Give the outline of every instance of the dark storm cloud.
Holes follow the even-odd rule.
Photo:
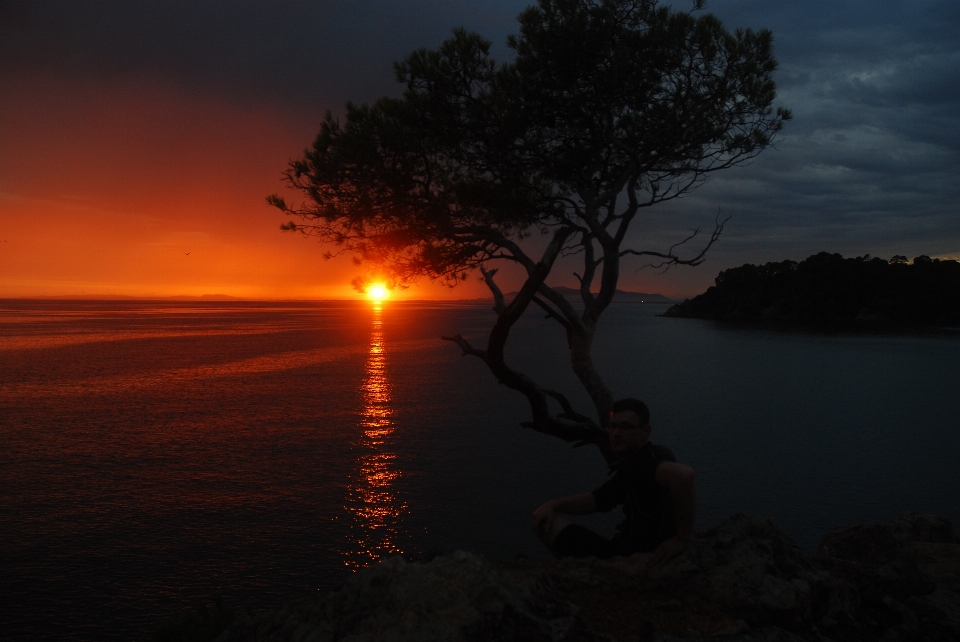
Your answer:
[[[699,211],[702,221],[719,207],[733,217],[711,263],[715,265],[804,257],[810,253],[823,250],[848,254],[960,254],[960,5],[953,1],[880,3],[825,1],[784,2],[716,0],[707,6],[729,26],[768,27],[774,32],[776,54],[779,61],[777,103],[793,109],[795,117],[786,127],[776,150],[765,151],[749,168],[723,172],[690,198],[670,207],[678,215]]]
[[[391,63],[419,46],[436,46],[455,26],[468,25],[502,40],[523,2],[494,2],[474,3],[434,0],[355,1],[345,0],[186,0],[98,1],[7,0],[0,10],[0,55],[6,72],[85,74],[106,77],[149,75],[192,88],[215,92],[242,102],[271,101],[316,106],[318,100],[331,107],[353,97],[368,100],[394,88]]]

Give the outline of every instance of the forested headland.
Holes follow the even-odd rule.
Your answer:
[[[704,293],[669,308],[664,316],[722,320],[821,324],[826,323],[928,325],[960,325],[960,262],[920,256],[909,262],[903,255],[887,260],[867,255],[853,258],[822,252],[799,262],[789,260],[758,265],[748,264],[720,272],[713,285]]]

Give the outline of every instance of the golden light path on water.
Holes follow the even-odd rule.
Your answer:
[[[348,568],[359,569],[387,555],[404,553],[398,546],[399,519],[409,506],[394,495],[391,487],[401,473],[393,465],[396,455],[389,450],[389,437],[394,431],[390,407],[392,387],[387,373],[386,354],[382,329],[382,305],[376,301],[373,312],[373,327],[361,392],[363,401],[360,424],[362,430],[361,441],[362,454],[359,460],[359,475],[349,487],[347,511],[355,518],[351,533],[352,550],[344,551],[344,562]]]

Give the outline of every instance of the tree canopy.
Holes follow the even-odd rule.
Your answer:
[[[513,59],[499,63],[490,56],[491,42],[461,28],[435,50],[420,49],[395,65],[396,78],[406,86],[401,98],[382,97],[371,105],[347,104],[342,121],[328,113],[313,144],[286,172],[287,183],[306,197],[298,206],[272,195],[268,202],[294,217],[281,227],[313,235],[333,247],[328,256],[344,252],[373,267],[392,284],[404,286],[424,276],[454,285],[479,270],[491,291],[497,316],[485,349],[476,348],[461,336],[451,337],[466,353],[482,358],[501,382],[523,393],[531,403],[533,428],[570,440],[605,443],[600,434],[613,398],[589,357],[597,321],[614,297],[622,260],[633,255],[662,266],[698,264],[724,227],[719,218],[702,249],[682,257],[683,241],[662,251],[641,247],[627,231],[643,209],[685,195],[713,173],[745,162],[771,145],[790,113],[775,107],[774,61],[770,31],[728,30],[696,1],[692,13],[659,6],[656,0],[541,0],[518,15],[519,31],[507,39]],[[565,328],[573,369],[593,401],[595,419],[575,411],[561,393],[542,389],[529,377],[505,363],[503,351],[511,328],[532,302]],[[576,255],[582,310],[544,282],[560,255]],[[518,266],[526,280],[519,293],[507,301],[494,278],[502,265]],[[551,413],[548,398],[559,403],[560,413]],[[546,237],[540,243],[528,243],[530,235]]]

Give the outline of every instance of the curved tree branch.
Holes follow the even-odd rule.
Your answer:
[[[494,298],[494,304],[493,311],[501,315],[505,310],[506,306],[504,296],[501,290],[494,280],[494,277],[498,270],[496,269],[488,270],[481,264],[479,268],[488,287],[491,291]]]
[[[530,404],[534,423],[545,428],[553,425],[547,404],[545,393],[530,377],[513,369],[505,363],[504,350],[511,329],[526,309],[551,269],[572,229],[559,227],[555,232],[541,259],[519,292],[498,317],[491,331],[486,352],[486,363],[499,382],[524,394]]]
[[[707,244],[693,258],[683,259],[675,253],[675,249],[685,244],[700,234],[701,230],[697,228],[687,237],[671,246],[666,253],[651,251],[641,251],[630,249],[623,250],[618,254],[622,257],[627,255],[660,257],[665,260],[659,263],[642,265],[639,269],[668,267],[672,265],[684,265],[695,266],[702,263],[706,254],[722,233],[725,223],[729,221],[732,216],[728,216],[721,221],[718,214],[715,223],[715,227]]]
[[[535,295],[532,300],[532,302],[539,306],[547,313],[545,318],[552,318],[562,325],[568,334],[571,330],[571,324],[559,313],[555,310],[547,303]]]
[[[575,411],[566,396],[559,392],[545,389],[544,393],[557,401],[561,406],[563,412],[559,417],[572,420],[598,428],[592,419]]]
[[[473,347],[460,333],[454,336],[440,336],[442,340],[454,342],[461,348],[463,357],[469,355],[478,357],[486,362],[487,356],[486,351],[479,349]]]

